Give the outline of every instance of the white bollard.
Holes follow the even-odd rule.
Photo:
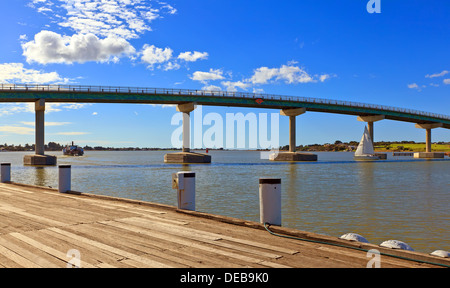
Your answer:
[[[260,222],[263,224],[268,223],[274,225],[281,226],[281,179],[276,179],[261,178],[259,181],[259,188],[260,210]]]
[[[11,164],[9,163],[1,163],[1,181],[2,183],[9,182],[11,179]]]
[[[71,165],[59,165],[59,171],[58,190],[59,192],[63,193],[67,192],[71,190]]]
[[[179,172],[173,174],[173,188],[177,190],[177,195],[178,209],[188,210],[195,211],[195,172]]]

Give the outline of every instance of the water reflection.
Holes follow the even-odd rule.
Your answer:
[[[47,169],[44,167],[33,167],[34,169],[34,185],[41,186],[48,186],[46,185],[48,177]]]

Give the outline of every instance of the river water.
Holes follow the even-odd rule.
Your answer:
[[[254,221],[259,221],[259,177],[282,178],[282,226],[338,237],[349,232],[358,233],[374,244],[393,239],[404,241],[417,251],[428,253],[438,249],[450,251],[450,159],[438,160],[417,160],[410,157],[394,157],[388,153],[388,160],[373,162],[355,162],[351,152],[318,152],[318,162],[280,163],[262,159],[258,151],[210,151],[213,163],[185,165],[163,163],[164,151],[87,151],[83,157],[68,157],[59,152],[47,153],[58,156],[58,164],[72,164],[72,190],[89,193],[115,196],[176,206],[176,192],[171,187],[172,173],[180,171],[196,171],[196,210],[204,212]],[[0,152],[0,162],[12,164],[11,181],[57,188],[58,167],[36,167],[23,165],[23,156],[31,152]]]

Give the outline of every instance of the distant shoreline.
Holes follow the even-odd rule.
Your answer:
[[[359,143],[355,141],[344,143],[340,141],[337,141],[333,144],[328,143],[322,144],[300,145],[296,147],[296,152],[348,152],[355,151]],[[384,141],[380,142],[374,142],[374,148],[375,152],[425,152],[425,143],[416,143],[413,141],[389,142]],[[118,148],[114,147],[90,146],[87,145],[82,148],[86,151],[181,151],[181,149],[171,148],[155,148],[127,147]],[[0,145],[0,152],[30,152],[34,151],[34,145],[7,145],[5,142],[5,145]],[[432,144],[432,151],[446,152],[450,152],[450,142],[439,142]],[[235,149],[213,148],[207,148],[209,151],[268,151],[271,149]],[[61,151],[65,146],[50,141],[45,147],[45,151]],[[289,151],[289,145],[280,146],[280,151]],[[190,148],[194,151],[206,150],[206,148]]]

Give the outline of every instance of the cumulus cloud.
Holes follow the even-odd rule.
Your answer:
[[[24,65],[21,63],[5,63],[0,65],[0,83],[38,83],[42,84],[51,83],[51,84],[66,83],[70,81],[70,80],[66,78],[62,78],[58,73],[54,72],[44,72],[37,70],[24,68]]]
[[[207,59],[209,55],[208,54],[207,52],[200,52],[196,51],[192,52],[188,51],[179,54],[178,59],[181,59],[187,62],[194,62],[198,60],[203,60]]]
[[[251,84],[249,83],[245,83],[241,81],[234,81],[236,82],[228,81],[222,81],[221,84],[225,87],[227,91],[232,92],[237,92],[237,88],[241,88],[241,89],[245,90],[251,86]]]
[[[172,58],[173,50],[169,48],[168,47],[163,49],[157,47],[153,45],[144,45],[143,49],[142,54],[141,60],[146,63],[149,64],[149,68],[153,68],[155,64],[160,64],[164,63],[168,61]]]
[[[190,78],[195,81],[199,81],[203,83],[206,83],[207,81],[216,80],[221,80],[226,78],[223,75],[223,71],[220,69],[212,69],[212,67],[209,71],[209,72],[198,71],[194,72],[192,76]]]
[[[44,1],[37,0],[31,0],[28,5],[34,8],[40,13],[44,13],[54,22],[60,26],[74,30],[78,34],[85,34],[92,33],[100,37],[107,37],[114,36],[128,40],[137,38],[146,31],[151,31],[151,23],[156,19],[161,18],[165,15],[171,15],[175,14],[177,10],[169,4],[157,1],[139,0],[51,0]],[[51,11],[51,15],[45,13]]]
[[[26,58],[27,62],[31,63],[35,62],[40,64],[59,63],[71,64],[75,62],[80,63],[91,61],[102,62],[113,61],[117,61],[117,57],[134,54],[135,50],[131,44],[124,39],[112,36],[104,39],[100,39],[93,34],[78,34],[71,36],[63,36],[54,32],[44,30],[35,35],[34,40],[22,44],[23,54]]]
[[[444,84],[449,85],[450,85],[450,79],[444,79],[443,82]]]
[[[129,56],[131,60],[141,59],[143,63],[148,64],[149,69],[159,68],[166,71],[179,69],[181,61],[190,62],[207,59],[209,53],[194,51],[183,52],[173,58],[173,50],[169,48],[159,48],[147,43],[139,53],[128,41],[132,39],[138,39],[147,31],[151,31],[151,25],[154,20],[161,19],[166,15],[172,15],[177,13],[177,9],[165,2],[148,0],[28,0],[28,6],[43,14],[54,24],[72,30],[75,34],[71,36],[64,35],[50,31],[44,30],[35,35],[33,40],[29,41],[26,35],[22,35],[20,39],[24,55],[28,63],[37,63],[41,64],[60,63],[69,64],[91,62],[108,62],[117,63],[123,57]]]
[[[253,76],[237,81],[232,81],[232,73],[230,72],[225,75],[221,69],[210,69],[209,72],[198,71],[194,72],[190,78],[195,81],[199,81],[204,84],[209,86],[204,87],[214,87],[208,82],[213,81],[222,80],[221,84],[226,91],[237,92],[239,88],[243,90],[246,90],[252,87],[256,93],[261,93],[262,89],[256,88],[253,86],[275,83],[281,81],[287,84],[310,83],[323,82],[330,78],[337,77],[335,74],[329,74],[315,75],[313,76],[307,73],[306,70],[296,65],[298,63],[291,60],[287,65],[283,65],[278,68],[261,67],[253,70]]]
[[[270,81],[274,81],[281,80],[288,84],[301,83],[306,83],[315,82],[316,80],[311,76],[303,69],[297,66],[290,64],[287,65],[283,65],[279,68],[275,68],[261,67],[254,70],[254,73],[251,78],[248,79],[249,82],[253,84],[266,84]]]

